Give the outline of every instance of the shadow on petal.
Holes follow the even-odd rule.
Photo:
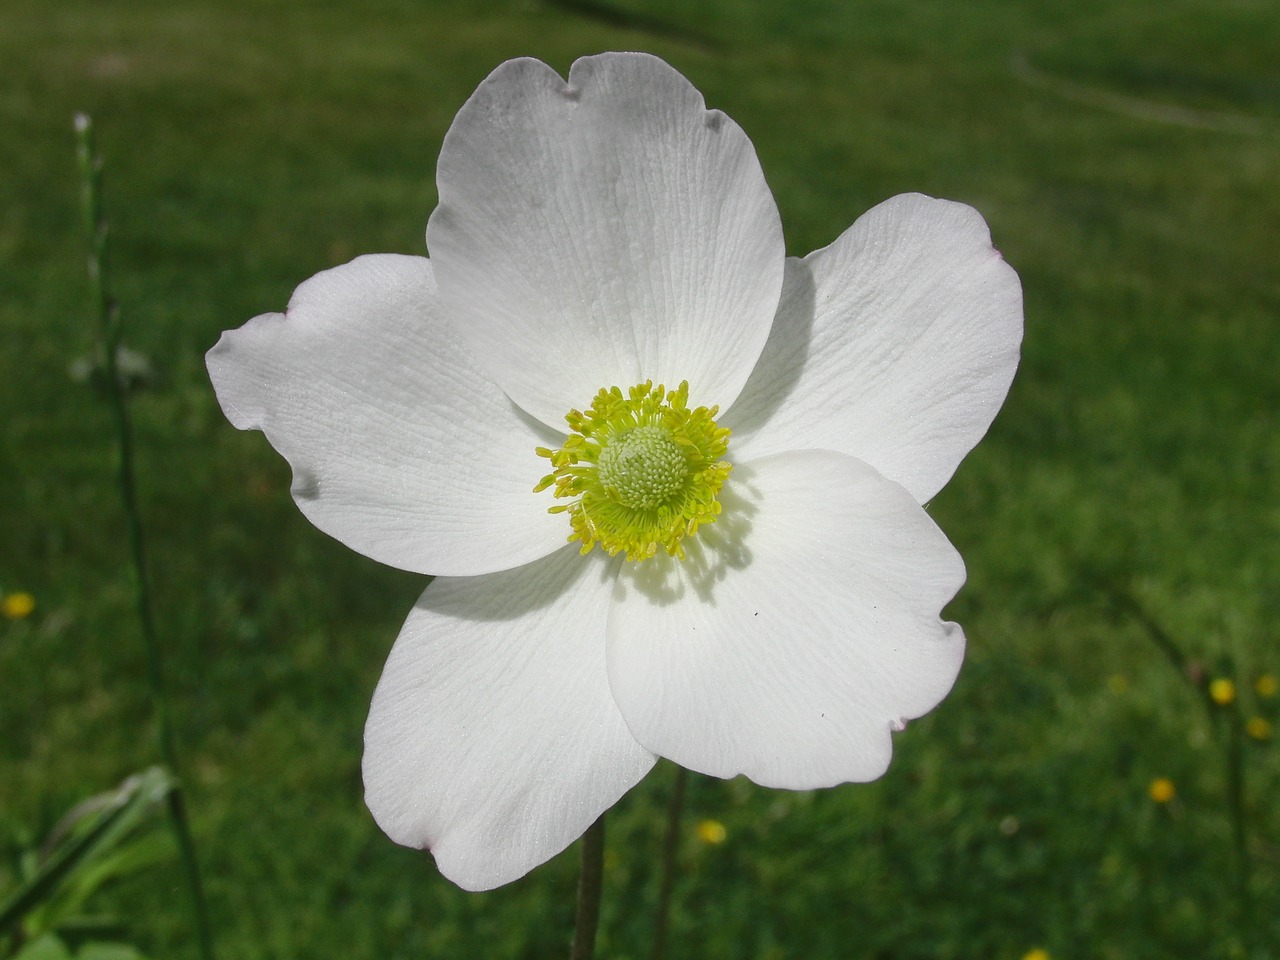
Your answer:
[[[591,577],[601,585],[615,577],[621,560],[596,553],[582,557],[576,544],[567,545],[549,556],[509,570],[468,578],[436,578],[422,594],[415,607],[435,614],[473,622],[513,621],[554,606],[560,598],[572,590],[585,588]],[[460,590],[444,589],[442,585],[460,580],[469,581],[481,589]]]
[[[764,426],[797,386],[808,359],[816,313],[816,287],[811,267],[804,259],[787,258],[781,296],[768,340],[740,396],[722,416],[721,424],[749,436]]]
[[[298,501],[313,501],[320,499],[320,479],[313,471],[300,467],[294,468],[290,491],[294,499]]]
[[[643,595],[656,605],[665,606],[681,601],[691,590],[705,604],[715,606],[715,588],[731,571],[745,569],[751,562],[749,543],[753,516],[758,512],[759,492],[752,484],[752,473],[749,467],[736,466],[719,497],[722,511],[713,524],[702,526],[695,536],[684,540],[685,556],[683,560],[663,554],[642,562],[624,564],[618,578],[615,600],[625,599],[629,588]]]
[[[564,442],[568,432],[564,428],[554,429],[527,412],[508,396],[507,399],[513,415],[523,423],[538,438],[542,445],[554,449],[559,448]],[[532,487],[540,477],[535,477],[531,485]]]

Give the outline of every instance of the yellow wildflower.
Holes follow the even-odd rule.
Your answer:
[[[710,845],[718,845],[726,841],[727,835],[727,830],[721,822],[711,819],[705,819],[698,823],[696,830],[698,838],[702,843]]]
[[[1214,703],[1220,706],[1227,706],[1235,700],[1236,694],[1236,688],[1234,682],[1227,678],[1217,678],[1209,684],[1209,694]]]
[[[1263,674],[1256,679],[1255,684],[1255,690],[1260,697],[1269,698],[1274,697],[1280,688],[1280,684],[1274,675],[1268,674]]]
[[[1247,734],[1254,739],[1261,741],[1265,741],[1271,738],[1273,731],[1273,726],[1269,721],[1260,716],[1255,716],[1247,721],[1245,728]]]
[[[1036,948],[1029,951],[1023,956],[1022,960],[1051,960],[1051,956],[1048,951],[1042,948]]]
[[[1152,801],[1159,804],[1166,804],[1173,800],[1176,795],[1176,790],[1172,781],[1167,778],[1161,777],[1152,781],[1148,788],[1148,794]]]
[[[35,598],[28,592],[15,592],[4,597],[0,605],[0,612],[6,619],[13,620],[24,619],[34,611],[36,605]]]

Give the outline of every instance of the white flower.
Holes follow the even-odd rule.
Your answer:
[[[647,54],[607,54],[576,61],[566,83],[543,63],[525,58],[500,65],[461,109],[444,142],[438,166],[439,203],[426,230],[430,257],[365,256],[302,283],[284,314],[266,314],[225,335],[207,357],[219,401],[236,427],[261,430],[294,467],[293,497],[316,526],[377,561],[435,576],[404,625],[374,696],[365,737],[366,800],[380,826],[398,843],[431,849],[443,874],[467,889],[487,889],[517,878],[563,849],[648,772],[658,755],[718,778],[744,774],[764,786],[811,788],[878,778],[890,760],[892,731],[934,707],[951,687],[963,656],[963,632],[939,613],[965,580],[961,558],[923,509],[987,429],[1016,370],[1022,322],[1020,285],[972,208],[915,194],[892,198],[866,214],[830,246],[803,259],[786,259],[778,214],[749,139],[672,68]]]

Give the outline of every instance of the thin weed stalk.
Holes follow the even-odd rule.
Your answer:
[[[102,164],[96,152],[91,118],[82,112],[74,118],[85,230],[88,241],[88,269],[99,325],[100,357],[104,386],[114,419],[119,458],[119,484],[131,556],[131,570],[139,622],[146,653],[148,678],[160,752],[165,765],[171,770],[178,784],[167,794],[167,810],[185,874],[203,960],[215,960],[213,941],[194,843],[186,811],[163,671],[162,656],[154,619],[146,559],[143,527],[138,506],[132,427],[118,364],[121,330],[118,311],[110,292],[108,269],[108,229],[102,213],[101,196]]]
[[[1222,752],[1227,794],[1227,810],[1231,823],[1236,869],[1235,881],[1241,928],[1247,943],[1253,940],[1254,920],[1251,888],[1252,860],[1249,848],[1245,797],[1246,789],[1243,718],[1237,702],[1220,703],[1215,700],[1203,669],[1186,653],[1181,645],[1151,615],[1136,598],[1126,592],[1108,591],[1114,603],[1140,625],[1148,637],[1185,681],[1194,689],[1206,711],[1211,728],[1226,741]]]

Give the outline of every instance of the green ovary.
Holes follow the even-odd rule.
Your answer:
[[[682,449],[664,426],[639,426],[619,434],[601,449],[596,466],[599,482],[606,493],[624,507],[642,510],[653,510],[667,502],[680,491],[689,473],[689,464]]]
[[[553,513],[568,513],[572,531],[568,540],[581,542],[581,553],[589,553],[597,543],[612,556],[624,551],[628,561],[652,558],[661,546],[669,555],[684,558],[683,538],[694,535],[700,525],[713,522],[721,510],[717,496],[732,466],[721,459],[727,449],[729,431],[715,424],[718,407],[687,408],[688,382],[671,391],[648,382],[630,388],[625,395],[619,387],[599,390],[586,414],[573,409],[565,418],[573,431],[558,451],[541,448],[536,452],[550,460],[554,471],[541,480],[534,492],[554,487],[554,496],[570,500],[548,508]]]

